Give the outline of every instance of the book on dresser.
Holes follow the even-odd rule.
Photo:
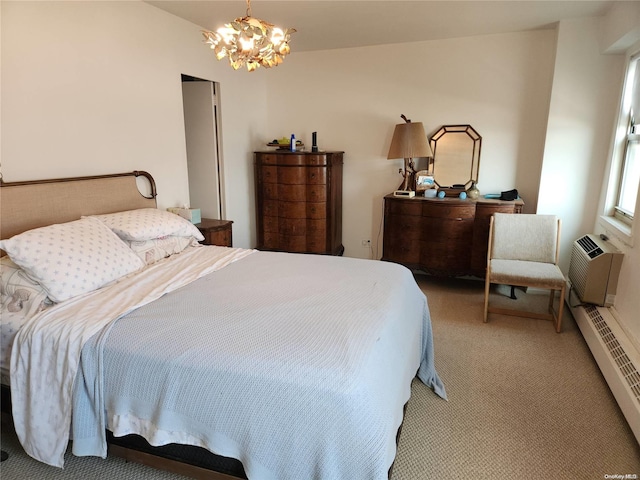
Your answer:
[[[305,152],[272,151],[268,152],[254,152],[256,199],[257,249],[301,253],[308,253],[342,255],[344,248],[342,244],[342,186],[343,152]]]
[[[402,264],[412,269],[419,270],[436,275],[450,276],[469,275],[484,277],[486,268],[490,217],[495,213],[521,213],[524,202],[520,199],[508,201],[481,198],[477,200],[453,198],[428,198],[424,197],[404,198],[391,194],[384,197],[383,260]]]

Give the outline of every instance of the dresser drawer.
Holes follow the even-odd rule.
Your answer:
[[[260,168],[259,179],[265,183],[278,183],[278,168],[275,166],[264,166]]]
[[[260,153],[256,158],[257,164],[262,165],[299,166],[322,166],[327,165],[327,156],[323,153],[312,154],[306,153]]]
[[[262,153],[258,156],[256,156],[256,164],[259,165],[275,165],[279,163],[279,155],[275,153]]]
[[[310,184],[325,185],[327,176],[326,168],[322,167],[284,166],[278,167],[265,167],[265,169],[273,170],[277,169],[277,182],[281,184]],[[269,171],[269,176],[272,177],[273,173]]]
[[[306,177],[307,184],[314,185],[326,185],[327,181],[327,172],[326,168],[322,167],[306,167],[306,173],[307,173]]]
[[[384,252],[383,259],[388,261],[392,261],[398,263],[409,266],[417,266],[420,262],[420,240],[413,238],[406,238],[396,239],[396,241],[390,240],[388,241],[385,234]]]
[[[278,200],[279,185],[276,183],[263,183],[261,189],[263,196],[263,200]]]
[[[295,185],[273,184],[264,184],[264,199],[277,199],[289,202],[325,202],[327,199],[327,189],[320,185],[307,185],[303,184]]]
[[[321,234],[307,234],[307,247],[306,252],[321,252],[326,251],[327,245],[326,236]]]
[[[307,239],[306,235],[294,235],[278,234],[278,244],[277,248],[280,250],[284,250],[289,252],[298,253],[303,253],[307,251]]]
[[[279,230],[279,216],[264,216],[262,220],[263,230],[265,233],[269,232],[273,233],[277,233]]]
[[[263,231],[263,244],[261,248],[270,249],[278,249],[280,241],[280,236],[278,232]]]
[[[433,217],[441,219],[459,220],[464,219],[473,219],[475,215],[475,203],[460,203],[456,204],[444,202],[440,203],[441,202],[423,202],[422,209],[422,217]]]
[[[279,218],[279,233],[287,235],[301,235],[321,237],[326,237],[326,223],[321,219],[293,218]]]
[[[401,215],[394,215],[385,217],[385,231],[394,232],[394,242],[401,242],[405,239],[414,239],[419,240],[422,235],[423,220],[421,216]]]
[[[195,225],[200,231],[204,237],[204,239],[201,243],[208,245],[226,246],[231,248],[232,244],[232,221],[228,220],[212,219],[203,218],[200,223]]]
[[[262,213],[263,217],[272,216],[279,216],[279,206],[280,202],[277,200],[264,200],[262,207]]]
[[[422,213],[422,201],[418,200],[402,199],[385,199],[385,207],[390,214],[395,215],[407,215],[420,216]]]
[[[226,229],[224,230],[212,231],[204,233],[205,241],[204,239],[203,244],[208,245],[212,245],[232,247],[232,233],[230,229]]]
[[[278,215],[282,218],[299,218],[322,219],[326,218],[326,203],[320,202],[288,202],[282,201],[279,202]]]

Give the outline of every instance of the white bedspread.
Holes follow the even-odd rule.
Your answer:
[[[421,380],[445,398],[445,393],[434,367],[432,335],[427,302],[408,269],[392,263],[323,256],[288,254],[207,247],[187,255],[181,254],[63,308],[66,302],[38,317],[20,332],[12,357],[12,387],[17,385],[14,405],[21,405],[15,427],[27,453],[42,461],[61,467],[69,430],[73,389],[73,418],[74,454],[105,456],[104,421],[116,436],[134,433],[144,436],[153,446],[173,442],[202,446],[218,454],[241,459],[249,479],[268,480],[330,479],[370,480],[386,478],[396,452],[395,439],[416,369]],[[235,253],[207,260],[214,266],[190,268],[214,250]],[[170,281],[170,287],[154,287],[160,278]],[[59,389],[59,398],[49,398]],[[179,288],[197,277],[188,287]]]
[[[86,341],[115,319],[170,292],[253,252],[249,250],[208,247],[193,247],[179,254],[152,265],[141,272],[126,277],[113,284],[93,292],[67,300],[50,308],[31,318],[19,331],[13,345],[11,361],[11,387],[13,416],[16,432],[25,451],[34,458],[51,465],[62,467],[71,424],[72,391],[82,348]]]
[[[441,394],[445,394],[433,367],[433,351],[426,299],[405,267],[383,262],[321,256],[259,252],[120,318],[106,335],[94,336],[82,353],[83,386],[78,382],[74,407],[74,455],[105,455],[104,424],[96,419],[106,410],[108,427],[116,436],[139,433],[152,444],[182,443],[204,447],[214,452],[241,460],[250,479],[266,480],[333,479],[366,480],[385,479],[396,452],[396,435],[410,391],[410,383],[420,365],[420,377]],[[104,384],[104,401],[95,401],[93,393]]]

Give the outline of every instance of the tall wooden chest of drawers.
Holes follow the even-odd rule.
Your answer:
[[[457,198],[429,199],[422,197],[407,198],[388,195],[384,199],[384,213],[383,260],[399,263],[411,268],[438,275],[469,275],[484,276],[486,267],[490,217],[495,213],[520,213],[524,202],[520,200],[513,201],[487,200],[461,200]]]
[[[344,248],[342,244],[342,184],[343,152],[298,152],[277,151],[273,152],[255,152],[256,215],[257,223],[257,248],[263,250],[342,255]]]

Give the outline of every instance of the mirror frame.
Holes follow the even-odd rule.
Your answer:
[[[467,135],[472,141],[472,148],[469,154],[470,160],[469,177],[462,179],[465,182],[458,185],[464,185],[465,189],[469,187],[473,182],[478,183],[478,177],[481,149],[482,138],[474,128],[470,125],[444,125],[431,137],[430,144],[433,154],[434,161],[433,170],[433,174],[435,178],[435,182],[438,187],[450,187],[453,185],[441,185],[438,181],[437,173],[438,169],[438,141],[445,135],[450,134]]]

